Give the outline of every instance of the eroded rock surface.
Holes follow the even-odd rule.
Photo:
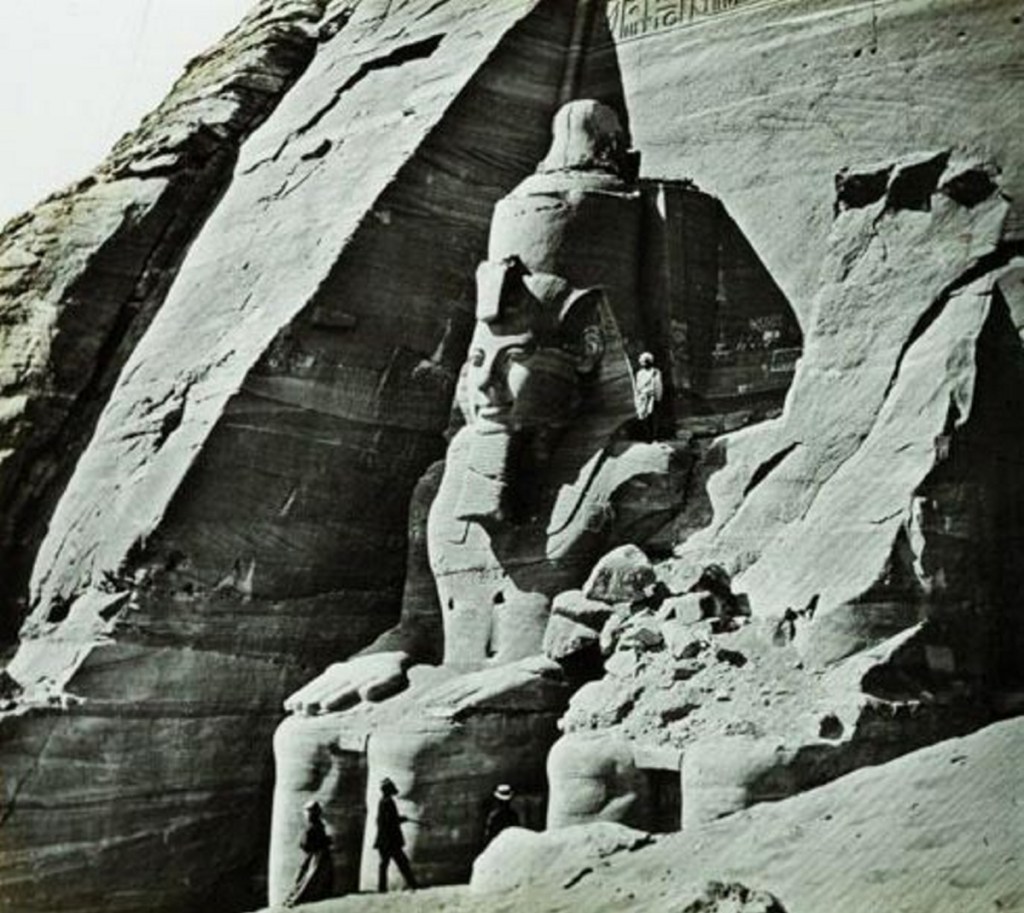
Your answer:
[[[188,248],[230,181],[240,145],[267,117],[312,59],[325,0],[264,2],[218,45],[193,61],[162,104],[120,141],[98,171],[7,224],[0,235],[0,591],[0,639],[9,640],[24,617],[28,602],[24,592],[34,554],[56,502],[92,432],[99,413],[123,365],[163,301]]]
[[[1005,705],[1024,641],[1014,599],[1020,590],[1020,294],[1019,13],[1010,2],[714,4],[732,10],[709,21],[612,45],[601,5],[543,2],[295,2],[265,2],[231,43],[193,68],[162,112],[116,151],[106,172],[9,227],[0,243],[0,292],[9,296],[14,359],[2,383],[0,493],[20,575],[49,524],[27,598],[36,608],[1,686],[4,790],[0,897],[20,910],[242,909],[263,895],[270,735],[284,697],[331,662],[365,648],[439,659],[440,607],[421,546],[405,554],[407,505],[414,545],[438,476],[415,482],[440,452],[456,375],[469,339],[472,266],[482,257],[492,207],[540,158],[557,103],[581,92],[612,103],[645,154],[640,204],[662,221],[643,249],[645,285],[609,275],[609,286],[662,310],[621,322],[627,355],[647,336],[673,394],[660,428],[695,465],[676,517],[649,515],[663,493],[654,485],[624,520],[649,533],[654,555],[682,543],[676,562],[657,567],[660,604],[616,606],[603,621],[552,583],[557,618],[589,629],[580,679],[592,677],[565,718],[564,754],[593,739],[572,788],[557,795],[567,821],[635,809],[644,828],[663,830],[731,814],[710,844],[672,842],[654,868],[615,884],[588,877],[549,898],[550,909],[677,910],[699,901],[705,879],[735,846],[742,862],[720,874],[815,909],[889,908],[911,896],[925,910],[1020,903],[1007,863],[1006,771],[972,760],[966,798],[978,821],[920,816],[906,781],[854,780],[909,828],[863,812],[864,795],[780,806],[733,814],[753,802],[781,798],[982,721],[979,705]],[[455,683],[412,673],[373,762],[402,769],[412,808],[437,804],[445,841],[474,842],[459,830],[495,777],[503,779],[501,717],[525,708],[544,722],[513,731],[531,764],[555,734],[553,708],[569,696],[559,669],[537,659]],[[365,833],[367,727],[343,744],[328,714],[278,732],[302,759],[294,790],[331,789],[329,777],[347,777],[356,802],[331,808],[345,871],[358,872]],[[405,680],[405,660],[394,656],[340,689],[368,717]],[[723,563],[753,614],[722,612],[715,593],[687,592],[708,563]],[[605,253],[636,245],[635,223],[624,219],[567,259],[608,270]],[[786,297],[797,309],[808,344],[784,416],[777,411],[801,344]],[[243,147],[227,191],[236,148],[314,53],[310,67]],[[435,794],[414,776],[440,761],[453,775]],[[542,906],[513,892],[492,898],[494,910]],[[50,509],[93,427],[95,432],[56,511]],[[542,819],[546,785],[530,783],[530,814]],[[538,612],[528,630],[529,649],[540,649],[545,620]],[[681,858],[700,870],[700,886],[680,879]],[[495,646],[487,632],[469,639],[476,653]],[[822,879],[807,878],[809,856],[822,861]],[[602,739],[623,749],[609,769]],[[958,772],[955,754],[927,770]],[[403,586],[409,611],[394,632]],[[580,653],[569,636],[560,663]],[[360,910],[393,903],[358,897]]]
[[[620,40],[618,50],[634,144],[648,151],[643,165],[647,173],[667,178],[692,178],[701,189],[723,201],[807,328],[832,220],[835,175],[844,169],[878,162],[875,173],[899,158],[923,150],[941,150],[956,142],[998,165],[1012,209],[1007,225],[1007,240],[1021,238],[1024,176],[1019,151],[1024,112],[1014,101],[1020,87],[1015,65],[1022,24],[1019,10],[1009,0],[993,0],[968,6],[954,0],[923,3],[907,0],[876,4],[852,4],[839,0],[799,0],[785,4],[704,4],[706,15],[689,27],[654,30],[638,40]]]
[[[540,881],[560,882],[566,888],[570,888],[602,865],[604,860],[616,854],[633,852],[652,843],[652,836],[619,823],[596,823],[540,833],[518,828],[510,828],[502,832],[474,862],[471,890],[482,893],[522,888]]]

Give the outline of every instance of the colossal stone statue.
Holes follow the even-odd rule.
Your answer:
[[[270,867],[270,901],[280,901],[294,867],[302,805],[316,798],[336,832],[335,862],[343,889],[374,887],[373,826],[365,821],[380,779],[390,776],[401,788],[404,815],[416,821],[407,832],[409,857],[425,884],[466,880],[482,836],[484,799],[498,782],[514,783],[527,823],[542,824],[546,797],[544,762],[572,688],[558,665],[540,655],[552,601],[558,593],[580,585],[600,553],[624,542],[645,543],[663,525],[680,501],[682,455],[671,444],[644,444],[625,439],[621,430],[632,415],[632,392],[621,327],[638,349],[637,232],[641,213],[625,137],[614,112],[594,101],[566,104],[556,116],[551,150],[536,172],[496,206],[487,257],[477,270],[476,325],[456,397],[465,424],[453,435],[429,513],[426,541],[442,624],[422,625],[423,606],[404,602],[402,623],[361,655],[332,667],[290,698],[275,740],[277,771]],[[423,630],[443,630],[443,663],[438,667],[413,663],[441,651],[423,648]],[[415,498],[429,498],[431,481],[425,481]],[[413,528],[411,549],[425,538]]]

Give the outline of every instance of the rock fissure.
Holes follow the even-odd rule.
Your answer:
[[[749,480],[743,491],[744,498],[748,495],[802,443],[798,441],[791,443],[760,464],[751,475]]]
[[[1024,255],[1024,241],[1002,241],[990,252],[977,258],[971,266],[948,284],[922,313],[907,336],[896,358],[893,370],[884,392],[883,399],[888,397],[898,381],[902,364],[908,352],[935,322],[952,299],[963,289],[988,275],[1001,271],[1015,259]]]
[[[393,49],[382,55],[360,64],[353,74],[346,79],[334,92],[329,101],[322,106],[307,120],[302,123],[287,137],[270,157],[259,161],[248,167],[245,173],[251,173],[260,167],[269,163],[278,161],[290,144],[315,128],[331,111],[335,109],[345,94],[373,73],[380,70],[400,66],[411,61],[430,57],[439,47],[446,35],[438,34]]]

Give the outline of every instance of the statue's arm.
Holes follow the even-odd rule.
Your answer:
[[[318,676],[286,699],[283,706],[287,712],[315,715],[343,710],[363,701],[379,701],[404,689],[408,684],[406,669],[415,662],[437,662],[443,653],[443,635],[439,604],[427,557],[427,515],[439,485],[443,462],[430,467],[417,483],[410,501],[407,570],[400,621],[351,658],[331,665]]]

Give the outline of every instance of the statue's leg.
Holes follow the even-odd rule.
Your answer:
[[[400,790],[396,799],[399,813],[410,820],[402,826],[406,852],[416,884],[429,885],[468,883],[474,860],[483,847],[484,823],[491,795],[498,784],[507,783],[515,789],[517,808],[526,827],[542,828],[546,798],[544,760],[558,733],[557,724],[568,700],[568,687],[539,675],[532,677],[504,667],[451,679],[451,702],[429,701],[410,705],[408,718],[375,728],[367,743],[367,803],[373,803],[381,778],[390,777]],[[372,890],[376,873],[371,863],[374,828],[371,823],[364,836],[364,859],[361,889]]]
[[[551,829],[596,821],[612,821],[645,830],[654,830],[659,816],[652,798],[649,780],[636,765],[632,746],[627,740],[595,731],[566,734],[556,742],[548,755],[547,772],[550,794],[547,821],[547,828]]]
[[[322,807],[325,824],[332,839],[332,851],[334,894],[341,894],[357,890],[361,847],[366,815],[364,801],[366,774],[364,751],[343,749],[338,745],[343,713],[315,716],[290,715],[279,726],[274,736],[275,779],[268,879],[268,899],[271,906],[282,903],[291,889],[304,855],[299,846],[305,825],[303,809],[306,803],[315,799]]]
[[[683,830],[702,825],[760,802],[779,800],[806,789],[808,784],[802,783],[800,765],[793,762],[799,757],[792,749],[786,749],[775,739],[734,736],[701,739],[686,749],[682,771],[683,811]]]

